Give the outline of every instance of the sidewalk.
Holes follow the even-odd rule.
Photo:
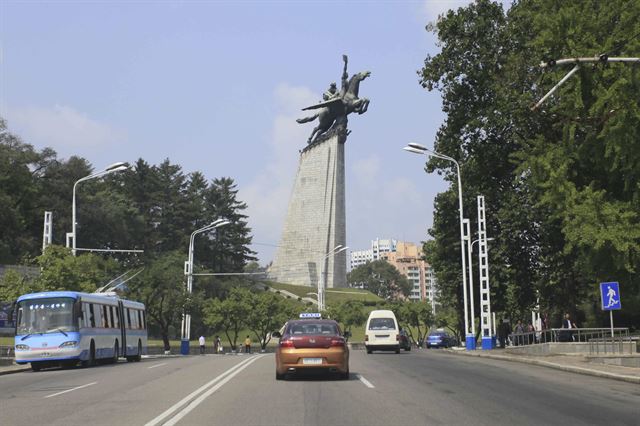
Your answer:
[[[488,351],[478,350],[472,351],[468,351],[461,349],[448,349],[447,352],[454,355],[484,358],[537,365],[564,371],[623,381],[640,384],[640,368],[627,367],[589,362],[585,356],[575,355],[526,356],[506,353],[499,349]]]

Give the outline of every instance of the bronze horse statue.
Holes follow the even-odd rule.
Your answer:
[[[345,69],[343,73],[343,81],[342,90],[331,99],[303,109],[304,110],[318,110],[314,115],[295,120],[299,123],[306,123],[318,119],[319,123],[313,130],[308,140],[308,144],[313,143],[320,136],[330,130],[335,123],[345,121],[347,115],[353,112],[362,114],[367,111],[369,104],[369,98],[358,98],[360,82],[371,75],[370,71],[366,71],[355,74],[347,82],[346,69],[346,56],[345,58]]]

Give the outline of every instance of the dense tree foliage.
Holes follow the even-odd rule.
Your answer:
[[[66,233],[71,231],[71,203],[74,183],[96,171],[86,160],[75,156],[62,161],[51,148],[38,151],[7,130],[6,122],[0,118],[0,247],[0,264],[20,264],[41,266],[41,272],[38,278],[27,278],[15,272],[6,273],[0,284],[0,300],[13,301],[18,295],[32,291],[57,289],[93,291],[107,281],[125,271],[144,266],[146,271],[128,284],[132,297],[141,298],[148,306],[151,329],[162,335],[166,348],[179,326],[183,308],[193,313],[194,329],[201,328],[201,299],[211,297],[224,297],[231,286],[252,284],[244,280],[219,277],[198,279],[198,297],[187,298],[184,292],[183,264],[186,259],[190,235],[195,230],[219,218],[227,218],[231,224],[199,237],[196,242],[195,272],[242,272],[247,262],[255,261],[254,253],[250,250],[251,230],[243,213],[247,206],[237,199],[237,187],[231,178],[217,178],[208,183],[201,172],[185,174],[180,166],[166,160],[157,166],[140,159],[125,171],[81,182],[76,187],[77,227],[77,247],[95,249],[142,249],[144,254],[116,253],[98,256],[80,250],[75,258],[64,248]],[[40,257],[44,211],[53,211],[53,242],[58,246],[52,246]]]
[[[367,321],[367,315],[365,312],[363,302],[358,300],[349,300],[344,302],[328,306],[326,315],[327,317],[335,320],[340,323],[345,331],[351,332],[352,327],[362,326]]]
[[[408,279],[403,275],[392,265],[384,260],[376,260],[357,267],[350,272],[347,277],[347,281],[351,287],[362,287],[384,299],[394,300],[400,298],[406,297],[410,293],[412,286]]]
[[[602,325],[598,304],[597,285],[599,281],[619,280],[629,307],[620,313],[625,325],[639,325],[640,286],[634,278],[640,266],[640,146],[637,142],[640,131],[640,70],[638,65],[607,63],[585,65],[535,112],[529,108],[571,69],[559,66],[543,71],[539,66],[540,61],[605,54],[612,56],[640,56],[640,3],[632,0],[561,2],[550,0],[517,0],[506,13],[501,4],[487,0],[479,0],[466,7],[450,11],[426,29],[436,32],[441,50],[436,56],[428,56],[420,73],[421,84],[428,90],[440,89],[447,118],[438,131],[434,149],[460,161],[466,216],[476,223],[476,195],[485,195],[489,236],[496,238],[489,247],[493,310],[515,317],[525,315],[539,300],[541,307],[557,324],[563,310],[595,325]],[[442,173],[452,183],[449,190],[436,196],[432,241],[424,248],[437,274],[444,306],[461,313],[461,286],[455,169],[446,160],[430,159],[425,170]]]

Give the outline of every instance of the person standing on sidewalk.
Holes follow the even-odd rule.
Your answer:
[[[220,339],[218,335],[215,336],[214,344],[213,353],[216,354],[220,352]]]
[[[205,351],[205,340],[204,336],[201,335],[199,338],[200,352],[201,355],[204,355]]]
[[[562,329],[572,329],[576,328],[576,324],[571,320],[569,313],[565,313],[564,319],[562,321]],[[561,342],[570,342],[574,340],[572,331],[563,331],[559,337]]]
[[[249,335],[247,335],[245,341],[244,340],[245,349],[245,353],[250,353],[251,351],[251,340]]]

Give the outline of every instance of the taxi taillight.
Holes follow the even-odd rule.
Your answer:
[[[333,347],[343,347],[345,346],[345,342],[343,338],[342,340],[341,338],[339,339],[332,339],[331,342],[330,346]]]
[[[400,335],[398,334],[396,334],[396,341],[400,341]]]
[[[365,341],[368,341],[369,340],[368,335],[365,334]]]
[[[281,346],[279,347],[290,348],[295,347],[293,341],[289,339],[284,339],[286,340],[281,340],[279,345]]]

